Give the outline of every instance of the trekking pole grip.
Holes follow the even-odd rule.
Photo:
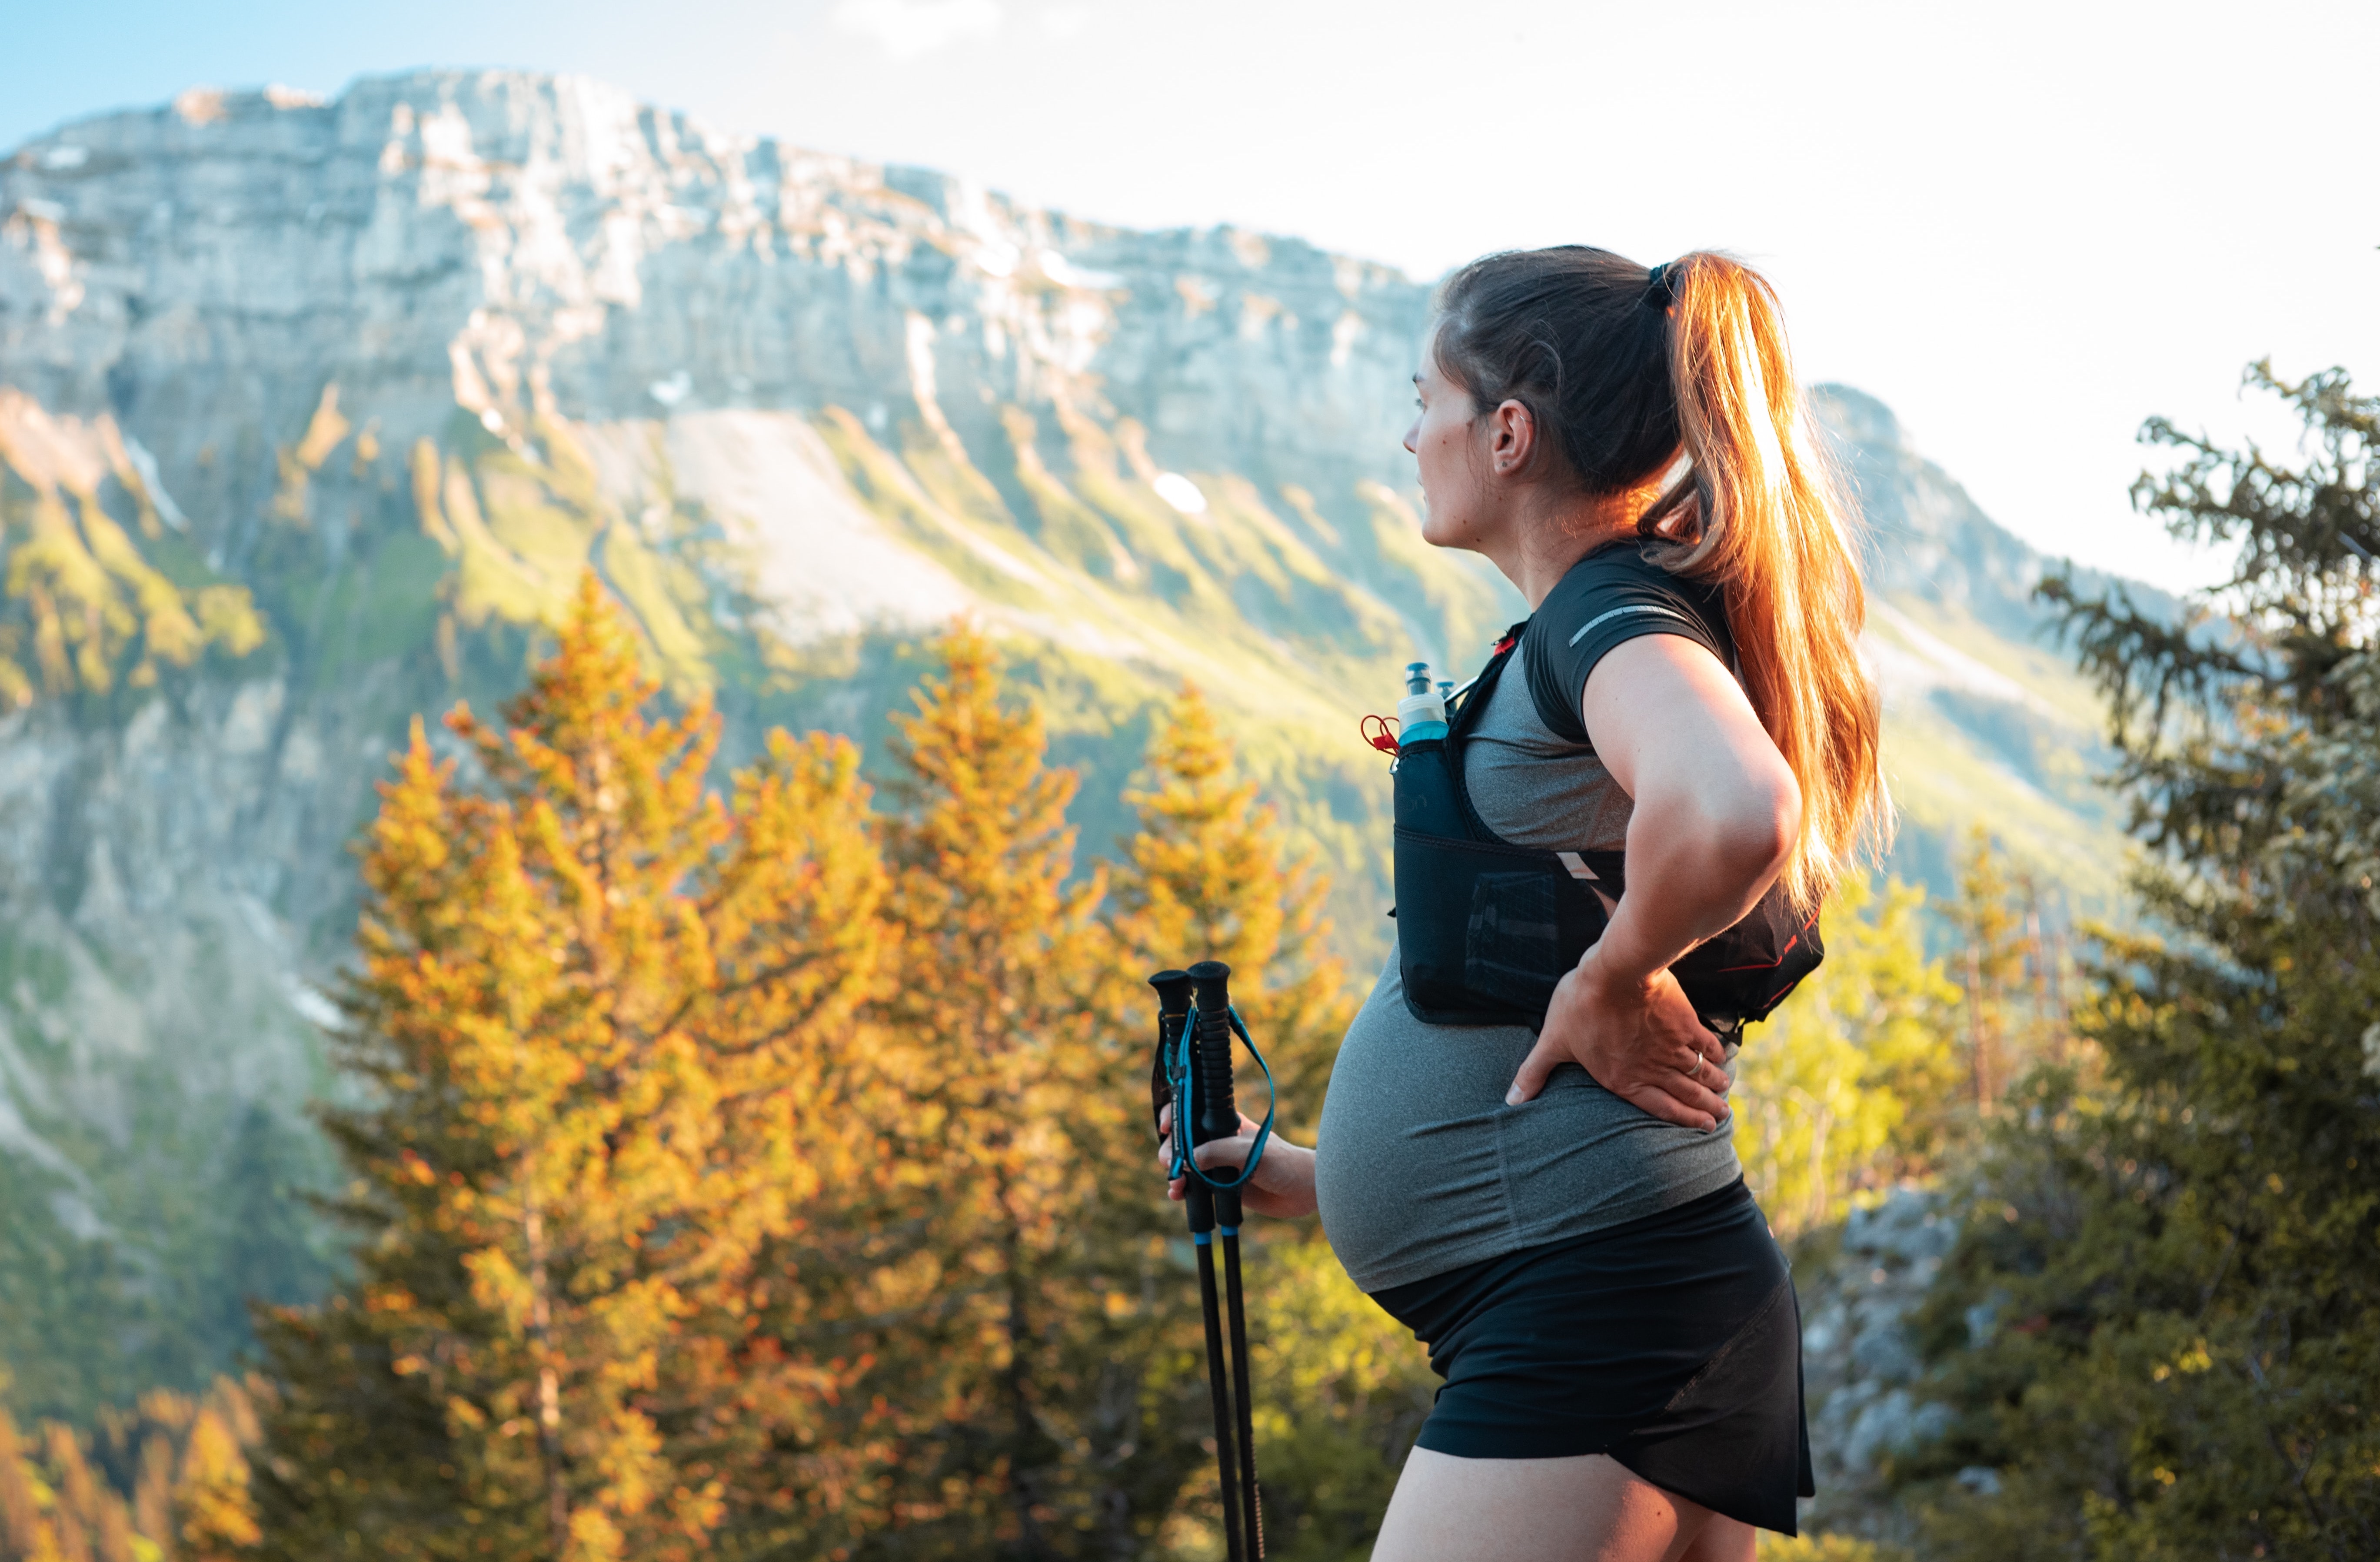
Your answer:
[[[1157,1044],[1151,1079],[1153,1113],[1172,1107],[1178,1115],[1184,1108],[1174,1100],[1172,1062],[1191,1012],[1191,979],[1184,971],[1170,969],[1155,973],[1148,978],[1160,1001]],[[1177,1122],[1169,1132],[1179,1132],[1181,1125]]]
[[[1196,1118],[1192,1144],[1233,1137],[1240,1128],[1232,1079],[1232,1037],[1228,984],[1230,966],[1218,961],[1203,961],[1187,968],[1197,1015],[1193,1060],[1196,1082]]]
[[[1228,987],[1229,965],[1210,959],[1188,967],[1196,1009],[1196,1035],[1192,1038],[1197,1115],[1192,1144],[1235,1137],[1240,1127],[1232,1080],[1232,1022]],[[1235,1187],[1216,1190],[1217,1217],[1227,1234],[1240,1224],[1242,1203],[1240,1191]]]

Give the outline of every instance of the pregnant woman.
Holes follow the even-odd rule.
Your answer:
[[[1785,1262],[1740,1173],[1726,1096],[1742,1009],[1715,1011],[1691,953],[1706,944],[1704,970],[1755,921],[1802,938],[1835,876],[1887,827],[1876,693],[1856,654],[1864,599],[1844,516],[1803,420],[1774,295],[1761,276],[1726,256],[1698,252],[1648,270],[1601,249],[1567,247],[1485,258],[1449,281],[1417,383],[1420,411],[1404,442],[1417,458],[1430,544],[1485,554],[1525,597],[1533,616],[1456,711],[1449,753],[1466,828],[1512,861],[1560,861],[1573,878],[1483,917],[1476,874],[1453,905],[1419,904],[1400,828],[1401,943],[1341,1047],[1314,1151],[1274,1142],[1246,1198],[1260,1215],[1318,1215],[1349,1275],[1424,1343],[1445,1383],[1398,1483],[1374,1556],[1381,1561],[1751,1562],[1757,1527],[1793,1532],[1796,1497],[1813,1492],[1802,1400],[1799,1316]],[[1554,908],[1554,890],[1590,908],[1593,942],[1554,963],[1538,988],[1504,969],[1580,917]],[[1452,926],[1451,975],[1417,955],[1427,929]],[[1254,1131],[1200,1147],[1202,1165],[1238,1165]]]

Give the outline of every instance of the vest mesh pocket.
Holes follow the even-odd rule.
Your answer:
[[[1475,879],[1464,940],[1464,985],[1475,993],[1541,1014],[1562,971],[1560,929],[1555,885],[1545,871],[1479,874]]]

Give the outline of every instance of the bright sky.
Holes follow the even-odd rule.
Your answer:
[[[2128,506],[2144,416],[2285,440],[2289,426],[2238,398],[2240,366],[2268,353],[2288,375],[2340,362],[2380,389],[2380,197],[2369,177],[2380,4],[2014,1],[1986,6],[1546,0],[1424,5],[1400,0],[420,0],[371,7],[295,0],[0,0],[0,149],[80,114],[164,100],[186,86],[285,84],[334,92],[356,75],[419,66],[498,64],[590,73],[718,124],[877,159],[930,164],[1083,216],[1151,227],[1230,221],[1393,262],[1423,279],[1489,248],[1566,241],[1597,243],[1651,263],[1698,245],[1728,248],[1767,267],[1783,293],[1805,378],[1843,380],[1875,393],[1998,519],[2046,550],[2174,586],[2207,573]]]

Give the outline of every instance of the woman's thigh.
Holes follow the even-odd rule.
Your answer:
[[[1470,1459],[1416,1447],[1412,1451],[1391,1497],[1372,1562],[1752,1562],[1756,1534],[1751,1528],[1645,1482],[1605,1455],[1535,1459]]]

